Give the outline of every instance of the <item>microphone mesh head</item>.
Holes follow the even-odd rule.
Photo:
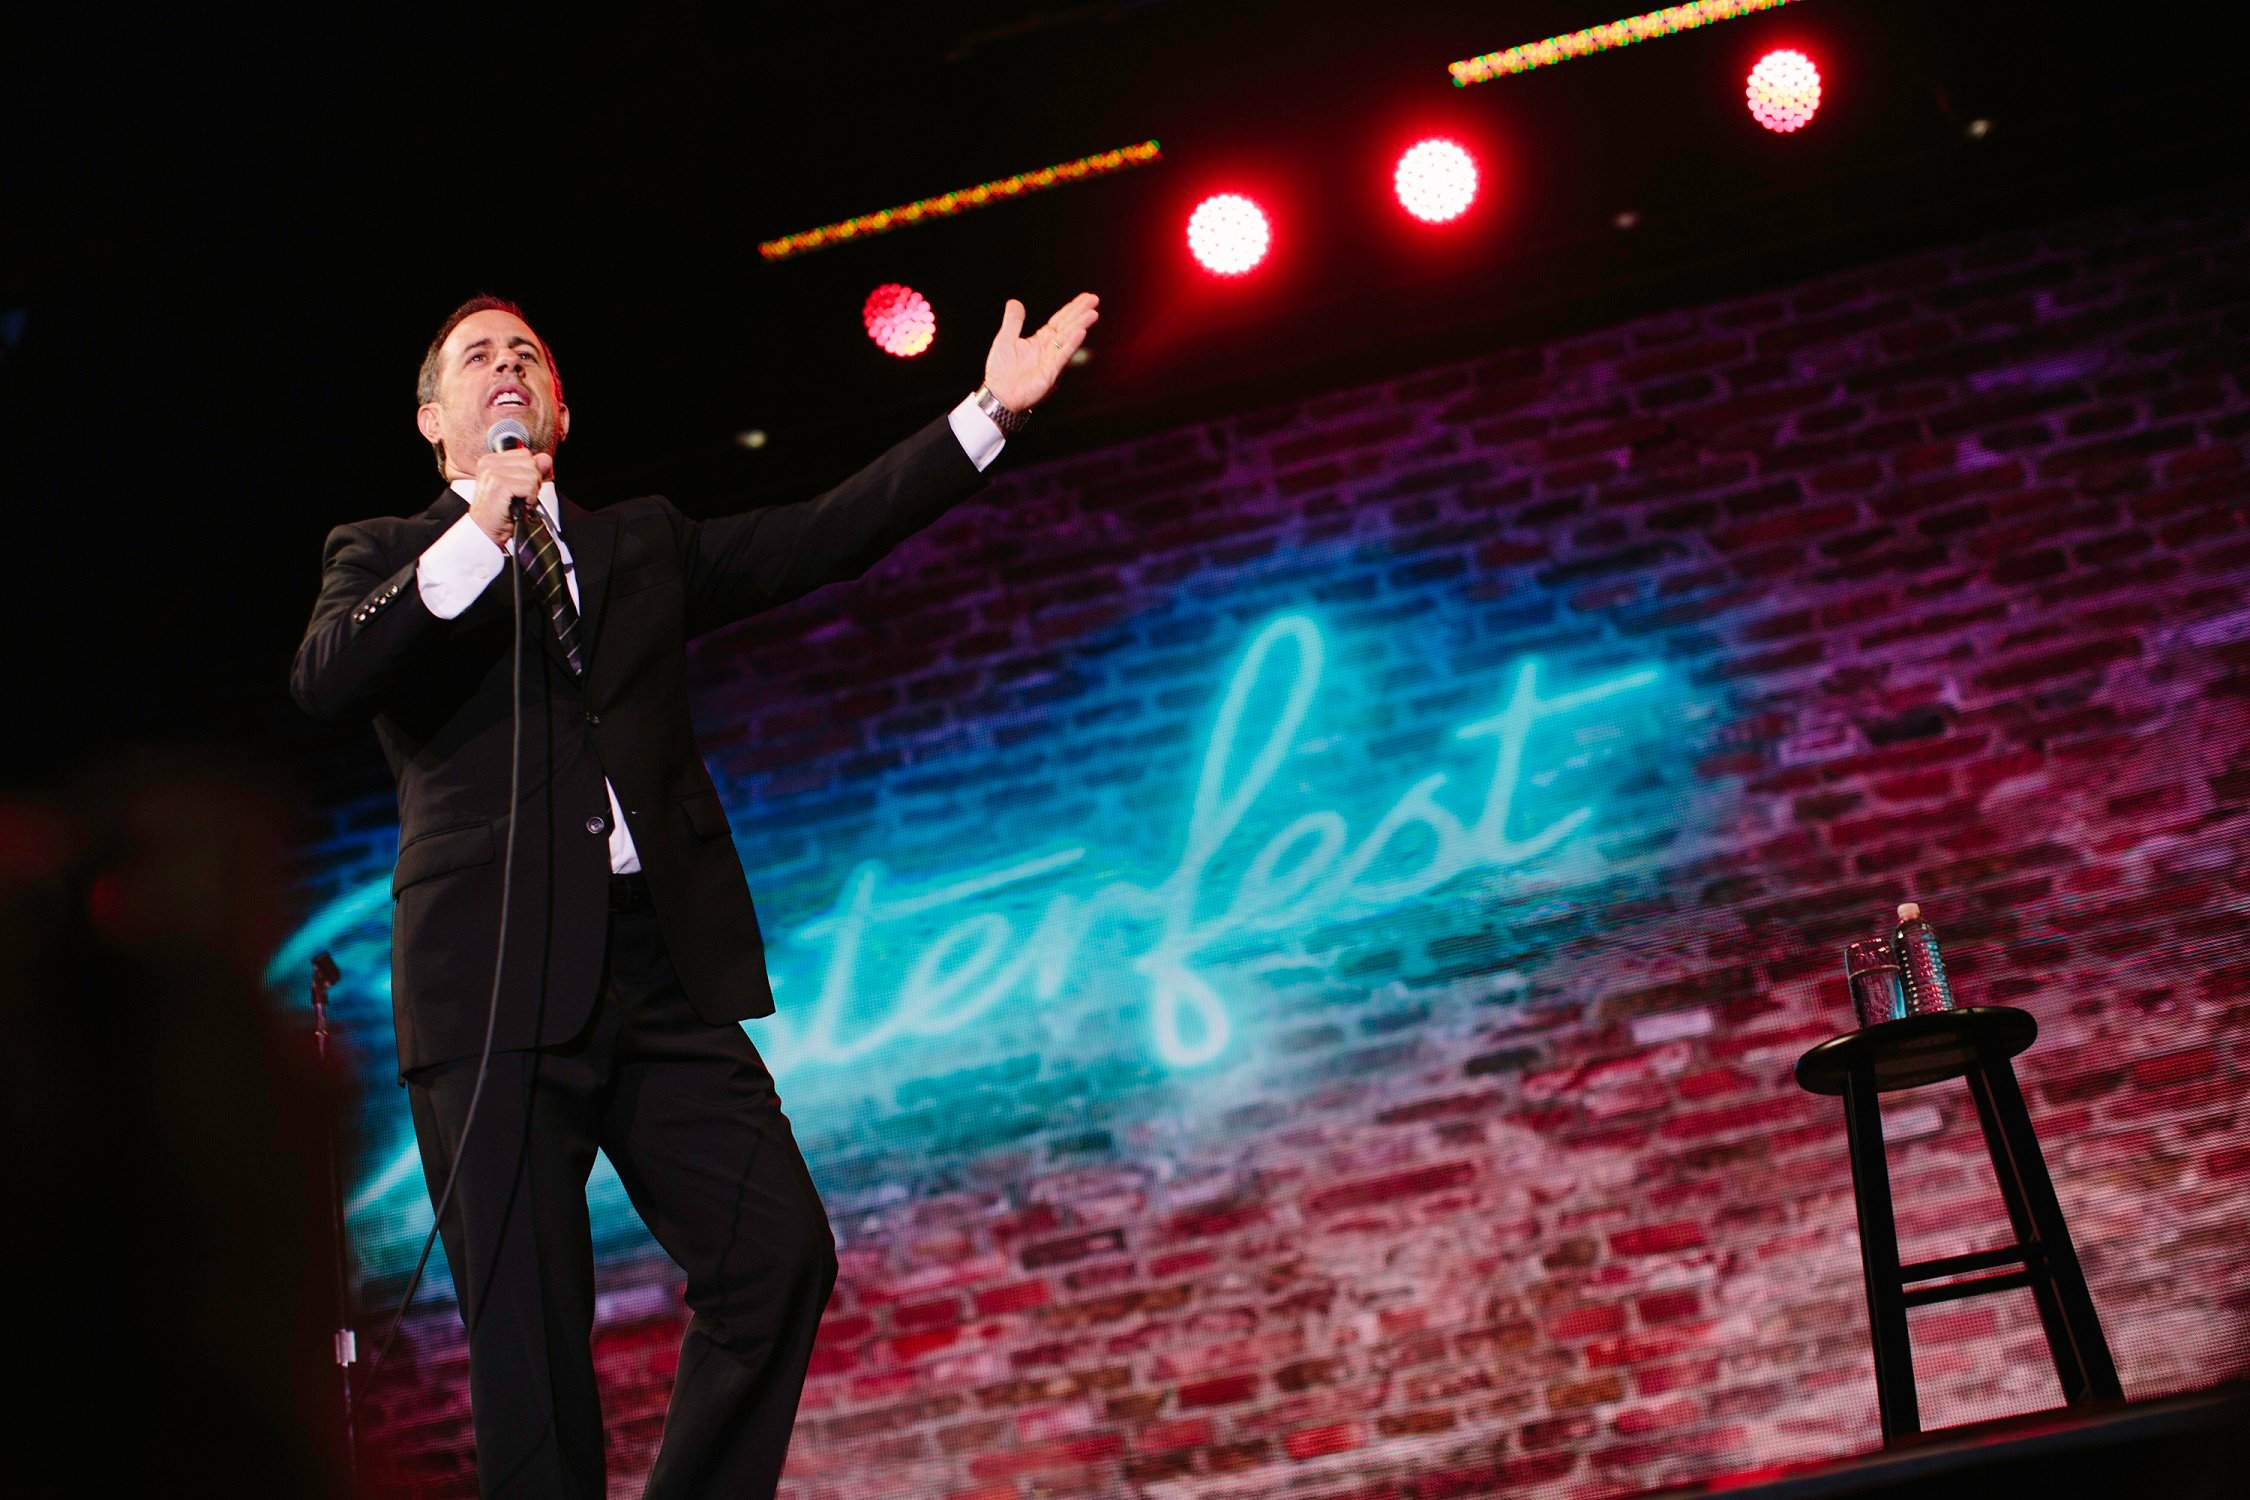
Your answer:
[[[500,452],[512,447],[529,447],[529,433],[524,423],[517,419],[509,418],[494,423],[488,431],[488,450],[494,452]]]

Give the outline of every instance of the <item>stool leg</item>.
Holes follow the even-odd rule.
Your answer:
[[[2024,1100],[2007,1058],[1981,1056],[1966,1075],[2018,1243],[2038,1249],[2041,1259],[2027,1267],[2033,1275],[2032,1288],[2067,1403],[2122,1397],[2120,1382]]]
[[[2084,1400],[2089,1378],[2056,1291],[2044,1244],[2029,1206],[2026,1189],[2016,1165],[1991,1086],[1980,1064],[1971,1067],[1965,1078],[1976,1107],[1994,1174],[2018,1245],[2034,1257],[2026,1262],[2034,1298],[2066,1404]]]
[[[1878,1093],[1871,1067],[1861,1064],[1847,1075],[1844,1104],[1876,1376],[1881,1431],[1886,1445],[1920,1431],[1918,1403]]]

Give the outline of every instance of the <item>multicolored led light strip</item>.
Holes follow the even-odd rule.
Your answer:
[[[934,218],[950,217],[975,208],[1159,160],[1159,142],[1151,140],[905,204],[760,243],[759,252],[767,261],[778,261],[811,251],[896,230]]]
[[[1793,0],[1697,0],[1688,4],[1677,5],[1540,41],[1529,43],[1448,64],[1455,87],[1464,87],[1690,29],[1776,8]]]

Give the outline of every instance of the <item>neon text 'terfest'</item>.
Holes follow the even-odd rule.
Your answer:
[[[1517,867],[1552,850],[1588,822],[1593,809],[1580,805],[1531,832],[1515,830],[1518,794],[1526,783],[1525,748],[1538,725],[1655,682],[1658,670],[1641,667],[1553,697],[1542,693],[1536,660],[1520,662],[1499,712],[1459,727],[1453,737],[1489,747],[1491,770],[1474,813],[1458,814],[1439,800],[1450,778],[1441,771],[1415,781],[1354,846],[1344,815],[1330,808],[1303,811],[1260,845],[1228,890],[1208,889],[1214,864],[1290,756],[1315,699],[1326,659],[1322,634],[1309,618],[1294,614],[1271,621],[1253,638],[1226,689],[1198,774],[1177,865],[1153,885],[1115,880],[1087,894],[1055,893],[1032,920],[1014,920],[982,899],[1057,874],[1086,859],[1085,847],[1064,849],[905,895],[884,895],[882,865],[862,862],[847,878],[835,909],[792,934],[823,963],[816,998],[802,1009],[790,1005],[761,1031],[761,1047],[777,1069],[848,1064],[893,1044],[957,1032],[1017,993],[1045,1002],[1067,989],[1092,931],[1106,921],[1136,936],[1128,964],[1147,997],[1154,1050],[1170,1065],[1207,1063],[1225,1050],[1233,1030],[1225,1002],[1198,963],[1243,936],[1334,918],[1373,915],[1414,900],[1469,870]],[[860,971],[870,937],[905,923],[909,942],[949,911],[960,915],[920,945],[877,1014],[853,1018],[862,995],[880,993]],[[1267,673],[1289,673],[1263,695],[1280,709],[1262,728],[1244,721]],[[1422,854],[1417,868],[1393,873],[1385,857],[1409,834]]]

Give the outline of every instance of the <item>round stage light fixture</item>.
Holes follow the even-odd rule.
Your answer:
[[[1270,229],[1264,213],[1253,201],[1240,195],[1228,193],[1211,196],[1197,206],[1188,222],[1187,235],[1192,255],[1207,269],[1222,276],[1241,275],[1261,263],[1270,245]]]
[[[1394,188],[1401,203],[1414,218],[1433,224],[1451,221],[1464,212],[1475,198],[1478,186],[1478,173],[1474,159],[1462,146],[1451,140],[1432,138],[1414,144],[1399,158],[1394,175]]]
[[[1763,127],[1779,133],[1794,132],[1808,123],[1819,107],[1821,95],[1820,73],[1811,60],[1800,52],[1785,49],[1774,51],[1761,58],[1748,76],[1746,93],[1749,110]]]
[[[934,340],[935,321],[932,306],[921,294],[901,284],[887,283],[874,288],[863,306],[863,323],[870,338],[887,353],[900,358],[913,357],[925,351]]]

